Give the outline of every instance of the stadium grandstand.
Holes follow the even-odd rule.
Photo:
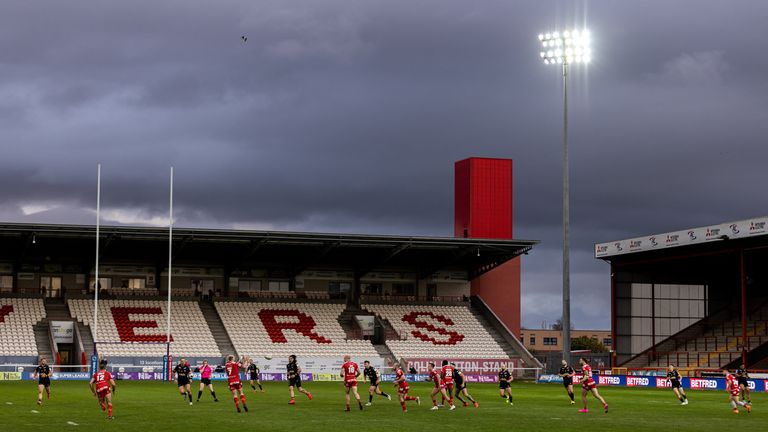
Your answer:
[[[612,331],[617,365],[628,369],[661,369],[672,363],[691,375],[710,369],[734,368],[743,363],[753,369],[768,369],[768,266],[768,217],[752,219],[599,244],[595,245],[595,257],[611,263]]]
[[[377,364],[423,357],[517,359],[523,364],[534,361],[512,334],[500,334],[508,327],[488,308],[476,306],[471,281],[533,248],[533,241],[211,230],[176,229],[174,233],[171,344],[171,354],[199,360],[206,358],[220,364],[222,357],[230,353],[253,356],[288,356],[337,357],[345,351],[376,360]],[[33,364],[38,355],[54,359],[55,364],[85,365],[93,350],[122,364],[153,364],[165,354],[168,285],[165,265],[167,229],[105,226],[101,230],[101,261],[98,330],[93,334],[94,290],[96,286],[93,269],[94,226],[7,224],[0,226],[0,272],[3,282],[0,298],[0,363]],[[59,338],[63,322],[69,338]]]

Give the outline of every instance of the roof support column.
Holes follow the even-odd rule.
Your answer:
[[[741,299],[741,313],[742,335],[741,339],[742,353],[742,363],[747,364],[747,352],[748,348],[747,329],[747,293],[746,291],[747,285],[744,251],[743,248],[740,252],[740,277]]]

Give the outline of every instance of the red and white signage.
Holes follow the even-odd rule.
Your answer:
[[[684,230],[597,244],[595,246],[595,257],[600,258],[638,252],[675,247],[721,240],[744,238],[768,234],[768,217],[761,217],[752,219]]]
[[[601,385],[621,385],[621,380],[619,376],[600,375],[598,378],[598,384]]]
[[[419,374],[427,374],[427,365],[431,362],[440,367],[443,360],[448,360],[449,363],[454,363],[457,369],[465,374],[488,375],[496,375],[500,371],[502,366],[512,369],[518,366],[518,360],[514,359],[449,359],[414,358],[407,360],[408,368],[414,367]]]
[[[661,378],[657,377],[656,380],[656,387],[659,388],[671,388],[672,386],[671,382],[667,379],[665,378]]]

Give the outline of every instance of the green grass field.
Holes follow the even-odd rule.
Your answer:
[[[736,427],[744,431],[763,430],[768,422],[768,394],[753,393],[753,412],[736,415],[730,412],[725,392],[689,391],[690,405],[681,407],[670,390],[615,388],[602,387],[601,392],[610,405],[610,413],[605,415],[596,400],[590,399],[590,414],[580,414],[568,401],[561,385],[514,383],[513,390],[515,395],[514,406],[509,406],[500,399],[495,385],[471,385],[469,389],[480,405],[480,409],[458,407],[453,413],[447,410],[430,411],[429,388],[427,383],[412,384],[411,393],[422,398],[422,406],[409,405],[409,413],[402,413],[398,402],[379,397],[363,411],[343,412],[343,386],[339,383],[305,383],[315,398],[310,402],[301,394],[295,406],[288,405],[287,386],[283,383],[266,383],[264,393],[247,393],[249,414],[237,414],[223,383],[215,384],[220,402],[215,404],[205,392],[201,403],[190,406],[184,402],[172,383],[120,381],[114,400],[115,420],[108,421],[89,391],[86,382],[53,382],[52,399],[39,408],[36,404],[36,382],[0,382],[0,431],[56,430],[173,431],[205,430],[334,431],[358,430],[425,431],[436,428],[442,431],[511,430],[537,431],[554,430],[585,431],[721,431]],[[393,388],[388,383],[385,392]]]

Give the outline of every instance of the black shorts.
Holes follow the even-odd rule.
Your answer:
[[[739,377],[738,379],[737,377],[738,384],[739,386],[743,386],[742,385],[748,388],[749,387],[748,383],[747,378],[745,378]]]
[[[370,387],[377,387],[379,384],[379,382],[374,380],[370,382]]]
[[[258,381],[259,379],[258,374],[252,373],[250,375],[250,380],[254,381]]]
[[[571,385],[573,384],[573,378],[571,377],[563,377],[563,384],[566,388]]]
[[[49,387],[50,385],[50,378],[46,377],[47,378],[39,378],[38,385],[44,385],[45,387]]]
[[[499,384],[499,388],[503,390],[504,389],[510,388],[510,386],[509,382],[505,381],[500,381]]]
[[[289,378],[289,386],[294,386],[292,387],[298,388],[302,387],[301,379],[300,377],[296,377],[294,378]]]
[[[464,382],[456,382],[456,386],[455,388],[456,392],[458,392],[466,388],[466,383]]]
[[[190,384],[190,380],[186,377],[179,377],[177,380],[178,386],[181,387]]]
[[[676,388],[682,388],[681,384],[679,380],[671,380],[671,386],[673,389]]]
[[[202,384],[207,385],[211,384],[211,379],[209,378],[201,378],[200,381]]]

